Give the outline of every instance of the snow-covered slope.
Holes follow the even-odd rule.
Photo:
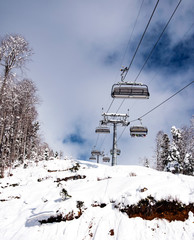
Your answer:
[[[194,239],[194,216],[190,210],[188,219],[181,221],[169,221],[165,219],[161,219],[145,220],[139,217],[130,217],[125,213],[120,210],[126,207],[137,204],[141,199],[150,199],[150,197],[157,201],[163,200],[180,202],[186,206],[194,202],[194,177],[161,172],[148,168],[137,166],[118,166],[112,167],[83,161],[65,160],[56,160],[45,161],[39,162],[37,166],[33,163],[26,168],[19,167],[13,170],[13,176],[0,179],[0,240],[59,240],[63,239],[72,240],[86,240],[93,239],[104,240],[112,239],[117,240],[156,239],[163,240]],[[48,221],[53,223],[42,224]]]

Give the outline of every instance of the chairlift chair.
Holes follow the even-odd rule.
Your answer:
[[[121,150],[119,149],[117,149],[117,155],[120,155],[121,154]]]
[[[131,137],[145,137],[147,135],[148,131],[147,127],[141,126],[133,126],[131,127],[130,128],[130,133]]]
[[[91,153],[93,155],[101,155],[102,153],[100,151],[96,150],[92,150]]]
[[[92,155],[91,155],[89,159],[91,161],[96,161],[96,157]]]
[[[110,128],[109,128],[105,126],[100,126],[96,128],[95,132],[98,133],[106,133],[104,134],[109,133],[110,133]]]
[[[112,86],[111,95],[114,98],[126,98],[143,99],[148,99],[150,94],[149,95],[148,87],[147,85],[140,83],[125,82],[122,82],[115,84]]]
[[[117,149],[117,155],[120,155],[121,154],[121,150],[119,149]],[[113,155],[113,149],[111,149],[110,152],[111,155]]]
[[[110,158],[108,156],[104,156],[103,158],[103,162],[110,162]]]

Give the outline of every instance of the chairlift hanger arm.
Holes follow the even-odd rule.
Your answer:
[[[191,82],[175,93],[169,97],[159,104],[147,112],[143,115],[136,119],[130,121],[130,122],[134,122],[139,120],[140,119],[141,119],[146,116],[159,107],[168,101],[182,91],[188,87],[192,84],[194,83],[194,81],[191,81]]]
[[[120,72],[121,71],[122,72],[121,75],[121,81],[123,82],[129,70],[129,67],[127,67],[123,68],[125,67],[121,68]]]

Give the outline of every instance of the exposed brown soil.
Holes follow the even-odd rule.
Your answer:
[[[194,213],[194,203],[187,205],[181,203],[177,201],[168,201],[166,200],[156,201],[153,197],[149,196],[145,199],[140,200],[138,204],[129,206],[123,206],[119,204],[118,205],[114,205],[114,207],[119,209],[122,213],[126,213],[127,214],[129,218],[140,217],[143,219],[147,220],[151,220],[160,218],[161,219],[165,219],[171,222],[176,220],[180,221],[184,221],[188,218],[188,214],[190,211]],[[55,215],[57,216],[52,216],[47,219],[38,221],[42,224],[65,221],[69,221],[74,219],[78,219],[82,214],[83,212],[80,207],[79,211],[76,213],[72,211],[65,215],[61,214],[62,213]],[[106,207],[107,204],[103,203],[94,202],[91,206],[94,207],[98,207],[102,208]],[[114,229],[110,229],[109,233],[112,237],[114,234]]]
[[[0,199],[0,202],[9,201],[13,199],[20,199],[20,197],[18,196],[9,196],[8,199]]]
[[[7,199],[0,199],[1,202],[8,201],[10,200]]]
[[[71,212],[67,213],[69,214],[63,215],[61,213],[55,216],[52,216],[47,219],[41,220],[38,221],[42,224],[51,223],[65,221],[71,221],[71,220],[79,218],[81,215],[79,211],[78,215],[74,215],[76,214],[72,211]]]
[[[40,182],[41,182],[50,178],[52,177],[48,176],[44,178],[38,178],[37,181]]]
[[[104,203],[99,203],[95,201],[93,204],[90,205],[93,207],[98,207],[103,208],[108,204]]]
[[[9,187],[15,187],[20,185],[17,183],[11,184],[7,183],[7,185],[3,186],[0,187],[3,188],[3,189]]]
[[[46,170],[49,172],[58,172],[69,171],[74,172],[78,171],[80,167],[79,163],[75,163],[77,164],[72,167],[64,170]]]
[[[58,182],[72,180],[84,179],[87,177],[84,175],[76,175],[72,176],[63,178],[57,178],[57,180],[53,182]]]
[[[111,229],[109,232],[110,236],[114,236],[114,229]]]
[[[51,223],[65,221],[70,221],[74,219],[78,219],[83,213],[84,210],[86,210],[86,208],[84,208],[84,202],[80,201],[77,201],[77,205],[76,205],[79,210],[75,213],[73,210],[65,215],[61,214],[63,213],[58,213],[58,212],[57,210],[57,215],[53,216],[51,216],[47,219],[41,220],[38,221],[42,224]]]
[[[97,178],[97,181],[103,181],[101,180],[111,179],[111,177],[107,177],[105,178]]]
[[[67,169],[65,170],[46,170],[49,172],[61,172],[69,170]]]
[[[154,200],[154,198],[150,196],[145,199],[143,199],[136,205],[127,206],[123,207],[117,206],[121,212],[123,212],[127,214],[129,218],[138,217],[140,217],[147,220],[152,220],[156,218],[166,219],[169,221],[176,221],[174,220],[184,221],[188,218],[188,214],[190,211],[194,213],[194,204],[185,205],[180,203],[181,202],[164,200],[158,201]]]

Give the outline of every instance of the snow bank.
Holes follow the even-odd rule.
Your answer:
[[[73,240],[94,239],[117,239],[122,240],[129,239],[194,239],[194,217],[190,211],[189,218],[185,221],[175,221],[169,222],[164,219],[156,219],[149,221],[138,217],[134,218],[129,218],[125,213],[121,213],[114,205],[121,204],[125,206],[135,204],[151,195],[156,200],[175,200],[184,204],[194,203],[194,177],[182,175],[174,175],[170,173],[161,172],[148,168],[137,166],[116,166],[112,167],[83,161],[73,160],[60,160],[56,159],[51,161],[43,161],[38,163],[38,166],[32,165],[25,169],[21,167],[14,169],[13,176],[4,178],[0,180],[0,239],[7,240],[40,239],[44,240],[63,239]],[[66,215],[72,212],[78,216],[72,220],[40,225],[40,221],[47,219],[58,214]],[[69,196],[63,202],[61,194],[62,189],[66,190]],[[78,201],[83,202],[83,206],[79,210]],[[74,177],[79,175],[79,179]]]

